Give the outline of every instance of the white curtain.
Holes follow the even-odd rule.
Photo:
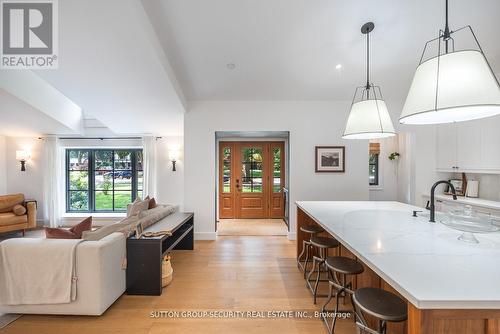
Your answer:
[[[145,198],[148,194],[151,197],[157,197],[157,192],[156,185],[157,179],[156,175],[157,171],[157,142],[156,137],[147,136],[142,138],[143,150],[143,168],[144,172],[143,187],[144,187],[143,192]]]
[[[43,198],[44,220],[49,222],[50,227],[58,227],[60,224],[61,215],[63,211],[64,207],[65,192],[64,185],[64,153],[58,138],[52,137],[44,138],[43,162],[44,164],[44,194]]]

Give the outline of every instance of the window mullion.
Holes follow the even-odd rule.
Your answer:
[[[115,211],[115,150],[110,151],[112,152],[112,210]]]
[[[132,186],[131,201],[133,202],[137,196],[137,187],[136,168],[136,158],[137,152],[136,150],[132,150],[131,153],[131,170],[132,168],[131,174]]]
[[[89,149],[88,154],[89,158],[88,165],[88,192],[89,212],[93,212],[95,207],[94,184],[95,180],[94,173],[94,151]]]

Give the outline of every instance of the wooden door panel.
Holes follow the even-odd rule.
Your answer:
[[[264,203],[263,198],[259,197],[251,198],[253,197],[245,197],[241,199],[241,205],[243,208],[254,209],[264,209]]]
[[[278,197],[273,197],[272,200],[273,200],[272,205],[272,209],[275,210],[280,210],[282,207],[282,198]]]
[[[236,214],[237,218],[267,218],[268,214],[268,199],[266,195],[269,190],[269,186],[267,182],[268,168],[268,155],[269,147],[268,143],[262,142],[237,142],[235,145],[235,157],[236,165],[234,169],[235,173],[236,191]]]
[[[285,184],[284,142],[219,142],[219,218],[284,218],[284,205],[283,188]]]

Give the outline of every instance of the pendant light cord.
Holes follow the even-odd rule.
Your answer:
[[[366,35],[366,88],[366,97],[369,101],[370,97],[370,32],[367,32]]]
[[[369,92],[370,88],[369,79],[369,72],[370,68],[369,59],[370,52],[369,45],[369,37],[370,33],[369,32],[365,35],[367,35],[367,74],[366,72],[367,76],[366,86],[367,92],[367,97],[369,100]]]
[[[443,36],[443,40],[445,41],[445,51],[447,55],[449,51],[449,40],[451,36],[449,26],[449,18],[448,20],[449,15],[449,11],[448,0],[445,0],[445,17],[446,15],[445,22],[445,28]]]

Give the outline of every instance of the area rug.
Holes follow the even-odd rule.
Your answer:
[[[0,329],[2,329],[18,319],[23,315],[19,314],[0,314]]]
[[[217,235],[220,236],[286,236],[288,232],[286,225],[282,219],[220,219],[217,226]]]

